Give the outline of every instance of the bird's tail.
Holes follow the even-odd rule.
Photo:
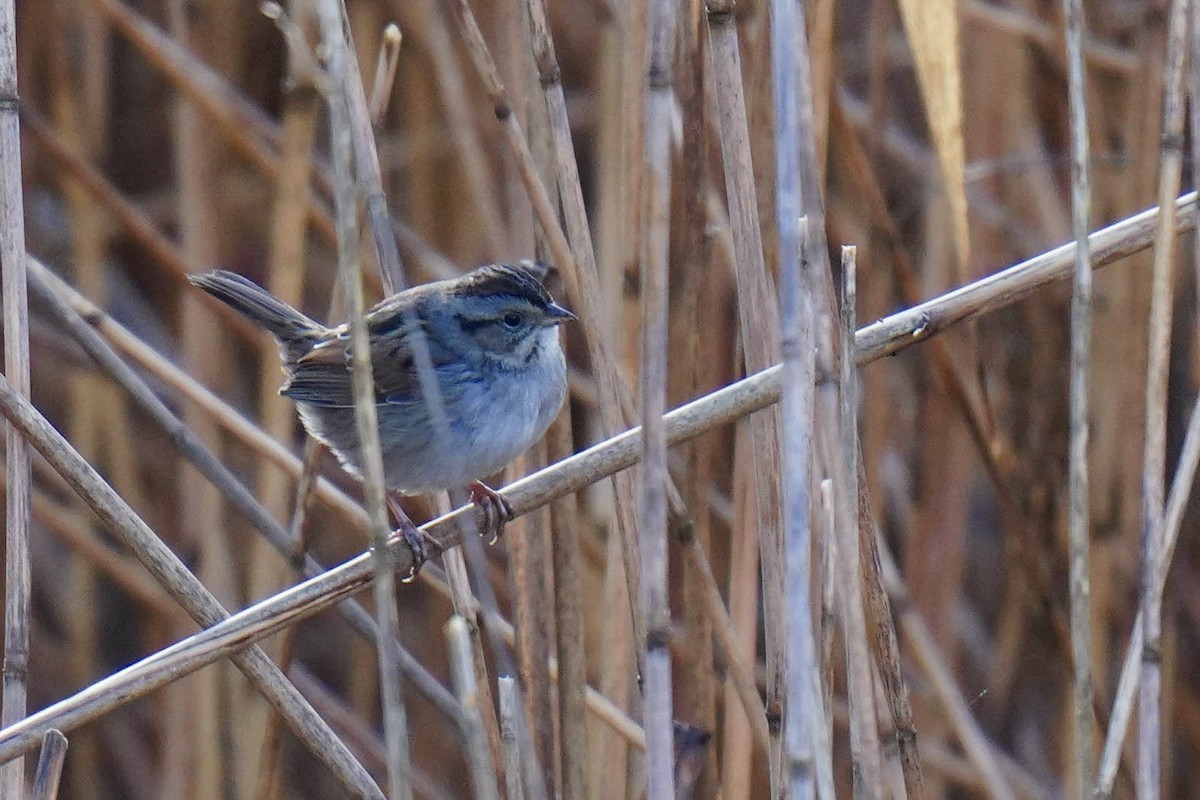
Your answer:
[[[325,330],[322,325],[277,298],[258,285],[238,274],[224,270],[217,270],[206,274],[189,276],[190,281],[273,334],[286,351],[296,351],[299,355],[310,349],[317,338]]]

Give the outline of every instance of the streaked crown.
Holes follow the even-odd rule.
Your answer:
[[[546,274],[548,267],[539,263],[530,261],[523,261],[516,265],[496,264],[480,267],[462,278],[456,287],[456,293],[466,296],[480,297],[501,296],[513,296],[525,299],[539,308],[546,308],[555,302],[538,278]]]

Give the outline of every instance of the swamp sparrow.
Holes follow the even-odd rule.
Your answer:
[[[567,387],[565,361],[556,326],[575,317],[556,303],[540,282],[547,269],[526,260],[518,266],[488,265],[459,278],[414,287],[384,300],[366,313],[386,487],[402,493],[420,493],[466,486],[483,516],[483,527],[494,539],[513,514],[508,502],[479,480],[498,472],[541,437],[564,402]],[[279,393],[294,400],[305,429],[334,453],[343,467],[361,480],[362,466],[351,383],[349,325],[330,328],[318,323],[238,274],[217,271],[189,278],[195,284],[272,333],[279,345],[286,381]],[[423,536],[389,497],[418,567],[424,559]],[[431,381],[420,369],[426,363]]]

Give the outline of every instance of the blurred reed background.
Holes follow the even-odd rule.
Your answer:
[[[383,188],[409,282],[449,277],[481,263],[538,255],[556,266],[580,323],[564,329],[572,373],[570,403],[545,440],[508,471],[513,480],[637,424],[662,391],[669,409],[791,357],[800,366],[816,341],[816,394],[786,384],[783,399],[803,417],[748,411],[778,397],[778,380],[714,429],[672,448],[661,469],[575,475],[571,492],[514,494],[521,516],[475,570],[475,601],[457,556],[396,591],[413,795],[426,798],[494,797],[639,798],[663,759],[652,752],[671,716],[680,724],[666,770],[682,798],[781,797],[789,785],[844,797],[1054,798],[1095,787],[1121,797],[1191,797],[1200,781],[1200,555],[1188,506],[1195,442],[1184,442],[1200,377],[1195,266],[1192,205],[1120,226],[1093,254],[1105,267],[1075,305],[1091,312],[1088,480],[1070,538],[1071,254],[1053,256],[1057,276],[924,316],[849,367],[834,299],[854,273],[859,327],[1073,240],[1072,146],[1064,8],[1053,2],[806,1],[799,87],[778,70],[769,1],[548,0],[546,29],[537,0],[479,0],[469,5],[488,52],[471,39],[466,0],[346,0],[348,25],[367,92],[390,99],[374,130]],[[29,262],[32,402],[230,611],[266,600],[299,581],[304,554],[332,567],[370,546],[360,487],[302,439],[271,342],[185,284],[185,274],[221,267],[241,272],[319,319],[340,320],[326,93],[341,90],[322,65],[316,0],[268,8],[207,0],[46,0],[16,4],[21,181],[27,250],[74,291]],[[102,684],[74,718],[55,719],[69,739],[60,798],[328,798],[372,791],[298,739],[227,657],[182,678],[159,667],[162,688],[120,696]],[[33,456],[29,535],[28,710],[41,710],[197,631],[194,620],[113,536],[43,456]],[[1082,42],[1090,187],[1090,230],[1124,220],[1194,183],[1184,98],[1200,90],[1200,57],[1186,67],[1188,3],[1088,2]],[[381,787],[390,784],[371,616],[342,602],[265,639],[262,646]],[[1137,727],[1112,709],[1138,609],[1152,611]],[[776,286],[798,286],[777,269],[799,241],[811,269],[795,339],[781,338]],[[807,592],[816,631],[812,661],[796,661],[782,621]],[[812,585],[796,583],[786,561],[805,502],[811,511]],[[797,140],[778,147],[775,89],[800,99]],[[206,448],[254,493],[255,506],[185,454]],[[403,33],[394,80],[377,66],[390,22]],[[779,227],[780,197],[800,187],[801,235]],[[41,728],[19,740],[0,732],[2,756],[23,750],[30,780]],[[373,300],[384,285],[365,220],[361,259]],[[779,735],[788,700],[814,738],[796,745]],[[9,533],[8,631],[21,629],[21,609]],[[88,354],[109,347],[134,369],[122,378]],[[447,645],[446,623],[456,609],[468,619],[465,644]],[[22,329],[6,263],[6,337]],[[653,468],[668,432],[652,425],[643,446]],[[797,439],[808,460],[780,459],[780,432]],[[418,522],[448,508],[438,499],[410,504]],[[297,489],[303,459],[328,481]],[[451,651],[478,687],[451,682]],[[670,602],[643,607],[640,580]],[[780,167],[798,146],[801,181]],[[20,664],[19,637],[9,634],[6,663]],[[628,573],[664,545],[667,561]],[[498,675],[515,664],[520,697]],[[1164,594],[1153,578],[1175,563]],[[504,86],[486,80],[490,58]],[[825,698],[806,692],[819,674]]]

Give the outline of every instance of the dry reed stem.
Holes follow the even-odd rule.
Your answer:
[[[516,728],[517,724],[517,715],[523,713],[518,695],[515,691],[515,679],[511,676],[499,676],[498,681],[498,689],[500,716],[501,737],[504,755],[504,771],[506,779],[506,800],[524,800],[524,789],[520,772],[521,757]]]
[[[644,162],[645,210],[641,278],[642,319],[641,410],[642,419],[641,488],[638,534],[642,560],[640,600],[645,622],[645,640],[636,642],[643,651],[644,726],[647,739],[646,800],[672,800],[675,796],[675,750],[670,643],[671,615],[668,592],[667,499],[667,443],[662,417],[666,410],[669,228],[671,195],[671,117],[674,103],[673,66],[677,9],[673,0],[653,0],[650,6],[650,53]]]
[[[526,163],[524,139],[511,133],[508,137],[536,214],[555,261],[561,272],[574,309],[579,313],[600,394],[598,407],[604,435],[612,436],[631,423],[632,400],[620,374],[612,338],[612,318],[604,313],[603,292],[586,213],[559,68],[542,0],[527,0],[526,7],[530,22],[530,45],[542,87],[554,155],[554,163],[565,230],[560,230],[556,215],[546,214],[545,186],[533,180]],[[614,481],[617,528],[622,547],[634,640],[640,655],[646,629],[636,587],[642,569],[635,524],[636,494],[631,475],[619,475]],[[485,77],[500,123],[508,132],[515,116],[501,117],[500,107],[505,101],[493,68],[493,77]],[[476,56],[479,72],[486,73],[486,51]]]
[[[479,612],[483,619],[483,624],[470,631],[473,637],[479,637],[478,627],[482,627],[487,634],[499,674],[514,675],[517,671],[510,649],[514,642],[514,632],[508,622],[501,617],[495,591],[487,571],[487,558],[481,538],[477,534],[478,530],[466,516],[457,516],[460,550],[445,552],[447,566],[455,562],[453,556],[459,556],[470,576],[470,581],[464,573],[461,580],[464,591],[469,594],[473,584]],[[526,790],[532,800],[547,800],[548,794],[546,782],[525,714],[516,717],[516,733],[520,746],[522,776]],[[503,760],[499,726],[489,686],[481,686],[481,712],[486,715],[489,743],[495,764]],[[486,676],[486,666],[479,661],[482,656],[482,640],[472,641],[478,674]],[[461,506],[467,499],[466,491],[453,489],[449,494],[454,505]],[[519,685],[513,687],[520,697],[521,691]]]
[[[520,679],[518,685],[524,689],[526,715],[538,764],[543,768],[543,782],[555,795],[561,795],[560,764],[556,747],[555,701],[548,667],[555,650],[553,639],[555,606],[565,588],[556,585],[550,554],[550,507],[520,519],[508,541],[511,615],[517,627],[516,650]],[[557,205],[559,194],[554,185],[552,144],[545,109],[531,97],[537,86],[537,76],[527,55],[530,21],[522,0],[509,0],[495,6],[500,58],[505,67],[515,114],[526,123],[532,152],[538,164],[541,178]],[[534,222],[531,204],[513,166],[511,155],[504,154],[506,200],[513,248],[545,258],[545,246]],[[548,463],[545,439],[531,447],[514,465],[517,474],[525,474]]]
[[[388,542],[389,529],[384,472],[372,361],[361,272],[358,261],[359,239],[358,213],[359,185],[363,186],[385,285],[392,289],[402,284],[396,247],[389,223],[363,90],[343,25],[344,6],[337,0],[325,0],[317,4],[317,17],[331,81],[327,96],[335,188],[335,210],[338,232],[337,256],[339,277],[349,304],[350,366],[357,437],[361,447],[362,465],[375,577],[373,584],[376,619],[380,636],[399,639],[395,591],[395,571]],[[401,689],[401,673],[393,650],[382,643],[377,647],[380,695],[387,754],[389,797],[393,800],[409,800],[413,797],[407,714]],[[433,376],[427,368],[421,373]]]
[[[684,266],[673,291],[675,310],[668,322],[668,339],[675,343],[668,382],[668,405],[676,403],[682,389],[688,395],[707,390],[729,378],[717,353],[723,353],[729,342],[721,326],[706,324],[718,314],[715,309],[728,292],[728,260],[716,246],[709,221],[709,200],[712,196],[711,144],[709,107],[711,66],[707,53],[707,23],[702,0],[690,0],[680,6],[675,92],[679,102],[682,130],[687,130],[695,152],[705,157],[681,159],[673,196],[671,229],[675,232],[675,262]],[[692,728],[712,735],[718,730],[718,686],[713,629],[699,583],[704,580],[686,558],[681,576],[674,583],[679,587],[680,627],[679,644],[688,657],[679,659],[678,685],[687,687],[674,715]],[[679,504],[686,522],[687,536],[706,563],[712,550],[713,524],[709,493],[714,474],[725,472],[717,466],[715,437],[701,437],[675,454],[687,465]],[[677,781],[676,792],[692,791],[692,800],[716,800],[720,779],[717,748],[713,745],[696,756],[697,773]],[[681,785],[692,779],[694,788]],[[686,527],[673,521],[672,528]]]
[[[758,371],[781,358],[777,337],[779,304],[765,263],[742,79],[741,57],[731,3],[711,2],[707,3],[709,36],[712,43],[713,80],[718,110],[717,122],[729,207],[729,221],[733,239],[737,281],[739,322],[743,353],[748,371]],[[758,512],[757,528],[762,554],[764,620],[768,642],[782,646],[782,630],[786,613],[782,600],[783,569],[780,489],[781,461],[779,416],[774,411],[749,421],[754,462],[759,466],[750,473]],[[768,684],[768,717],[777,735],[780,723],[779,692],[784,670],[777,662],[783,657],[777,646],[768,649],[768,671],[776,676]]]
[[[1194,35],[1189,38],[1190,44],[1187,77],[1187,86],[1190,130],[1200,131],[1200,101],[1192,98],[1200,98],[1200,37]],[[1200,175],[1200,136],[1192,136],[1190,153],[1192,160],[1190,177],[1196,186]],[[1192,248],[1193,261],[1192,266],[1192,276],[1197,305],[1200,309],[1200,245],[1194,244]],[[1190,7],[1189,27],[1194,34],[1200,30],[1200,3],[1193,2]]]
[[[476,671],[467,621],[458,615],[454,615],[446,623],[445,632],[450,655],[450,666],[456,693],[463,708],[464,722],[465,751],[475,797],[479,800],[499,800],[499,794],[489,748],[480,713],[480,701],[476,679]]]
[[[1121,756],[1121,750],[1132,714],[1137,686],[1143,664],[1141,650],[1144,639],[1144,610],[1139,607],[1127,644],[1096,781],[1096,797],[1111,798]],[[1153,590],[1161,594],[1164,590],[1181,527],[1184,512],[1190,497],[1197,469],[1200,464],[1200,398],[1192,408],[1177,469],[1173,478],[1164,516],[1164,537],[1162,558],[1156,568]]]
[[[67,738],[59,731],[51,729],[42,737],[42,747],[29,800],[56,800],[68,746]]]
[[[884,793],[881,753],[871,676],[871,660],[864,609],[857,517],[859,491],[858,460],[857,372],[853,356],[856,309],[856,247],[845,245],[842,249],[842,294],[840,307],[841,341],[839,386],[835,388],[828,380],[817,390],[820,397],[831,396],[837,389],[840,406],[836,415],[838,436],[831,452],[826,454],[826,468],[839,478],[833,484],[836,528],[831,533],[838,539],[834,554],[834,566],[837,573],[842,627],[846,650],[847,688],[850,712],[850,738],[856,797],[883,799]],[[834,398],[829,397],[824,403],[834,405]],[[832,439],[826,432],[821,438]]]
[[[0,262],[3,266],[3,324],[6,380],[21,398],[29,398],[30,377],[27,294],[25,272],[24,204],[22,191],[15,10],[15,0],[0,2]],[[16,427],[5,423],[6,492],[4,649],[0,725],[9,726],[26,716],[30,637],[30,599],[31,593],[29,529],[32,496],[29,446]],[[24,761],[18,759],[0,768],[0,795],[17,800],[24,796]]]
[[[526,6],[529,23],[530,45],[541,86],[554,158],[554,167],[565,228],[565,240],[571,259],[561,260],[563,242],[554,217],[550,230],[541,198],[546,189],[532,182],[518,138],[510,134],[508,140],[516,145],[513,154],[550,247],[565,280],[567,291],[582,321],[589,354],[596,375],[600,395],[598,407],[603,434],[611,436],[631,422],[632,401],[614,356],[617,351],[611,334],[614,309],[603,302],[604,293],[586,212],[559,68],[543,1],[528,0]],[[610,596],[619,589],[611,580],[605,602],[609,608],[622,609],[628,603],[635,654],[640,664],[645,627],[636,587],[642,569],[635,524],[636,496],[632,475],[621,474],[614,477],[615,507],[613,517],[622,551],[625,601]],[[597,766],[604,763],[620,772],[625,755],[621,742],[601,739],[594,751],[599,754],[590,787],[595,796],[605,791],[616,794],[618,781],[605,782]],[[620,696],[622,704],[629,684],[622,646],[606,648],[601,674],[601,686]],[[608,618],[609,635],[624,643],[621,614]],[[621,748],[614,761],[605,756],[609,748]],[[584,777],[577,775],[578,791],[583,791]],[[627,10],[631,15],[639,5],[634,2]],[[625,62],[630,70],[639,58]],[[613,170],[625,176],[625,169]]]
[[[1156,228],[1149,319],[1149,348],[1146,381],[1145,433],[1142,479],[1142,578],[1140,600],[1143,618],[1142,669],[1138,695],[1138,750],[1136,790],[1138,800],[1153,800],[1161,796],[1161,655],[1162,595],[1155,585],[1155,576],[1164,553],[1163,544],[1168,374],[1169,370],[1172,307],[1172,269],[1174,262],[1174,199],[1179,187],[1183,145],[1183,122],[1182,73],[1186,55],[1188,0],[1174,0],[1169,17],[1166,68],[1164,75],[1163,132],[1157,201],[1162,212]]]
[[[516,623],[516,652],[526,716],[536,758],[542,769],[542,780],[550,793],[562,797],[562,771],[571,766],[560,758],[555,744],[561,727],[556,718],[550,664],[553,653],[554,609],[565,589],[556,585],[551,564],[551,509],[540,509],[515,524],[515,535],[508,536],[510,600],[511,615]],[[510,0],[494,5],[493,27],[497,40],[497,58],[504,66],[514,113],[527,127],[530,148],[553,203],[558,205],[558,191],[554,188],[552,144],[545,111],[533,98],[538,85],[528,51],[530,19],[523,0]],[[533,211],[510,154],[503,154],[505,171],[502,179],[509,216],[511,246],[519,252],[532,253],[543,261],[547,260],[544,238],[534,224]],[[545,438],[514,464],[518,475],[546,465],[547,449]],[[561,519],[563,527],[574,528],[575,517]]]
[[[810,227],[804,215],[804,190],[813,191],[802,184],[800,69],[798,52],[803,49],[803,21],[793,2],[773,0],[770,7],[771,73],[774,104],[775,200],[784,394],[781,398],[784,544],[763,542],[763,604],[782,603],[786,591],[786,610],[775,618],[783,627],[770,631],[770,613],[765,614],[766,626],[768,715],[775,709],[782,714],[782,741],[771,752],[772,797],[810,800],[816,796],[817,763],[814,703],[821,703],[821,692],[811,691],[820,682],[812,630],[810,480],[814,454],[813,446],[815,313],[818,276],[810,259],[818,244],[809,241]],[[784,565],[782,576],[767,568]]]
[[[0,383],[0,410],[94,510],[108,529],[130,548],[143,564],[200,625],[211,626],[229,616],[214,596],[192,575],[178,558],[49,423],[3,379]],[[341,781],[347,790],[360,797],[383,797],[368,774],[260,649],[256,647],[233,656],[235,662],[275,708],[286,717],[292,730]]]
[[[831,744],[833,737],[833,689],[835,681],[833,650],[835,635],[836,574],[833,560],[836,556],[836,514],[833,503],[832,478],[822,478],[818,488],[822,514],[819,547],[819,563],[817,567],[821,586],[821,601],[818,619],[818,662],[822,678],[822,696],[825,715],[825,737]]]
[[[508,557],[511,614],[515,625],[515,645],[518,668],[534,750],[538,763],[543,769],[543,780],[547,787],[556,787],[555,728],[549,666],[551,657],[552,609],[554,599],[561,590],[548,581],[548,508],[544,508],[522,518],[505,532]],[[527,471],[526,466],[545,465],[545,449],[540,443],[529,450],[525,457],[517,462],[522,473]],[[503,750],[503,730],[501,730],[501,745]]]
[[[566,495],[552,503],[550,518],[554,584],[555,626],[558,672],[559,759],[562,797],[566,800],[583,800],[587,790],[585,768],[588,756],[586,721],[586,697],[587,679],[582,602],[582,568],[580,549],[581,522],[573,497]],[[547,441],[548,463],[555,463],[570,456],[572,450],[569,414],[560,414],[549,430]]]
[[[873,534],[873,525],[870,518],[870,506],[866,491],[867,481],[860,447],[857,454],[860,460],[857,466],[858,474],[857,520],[860,560],[868,622],[872,629],[879,672],[890,713],[907,796],[913,800],[925,800],[926,790],[912,707],[901,667],[901,658],[892,606],[883,582],[882,566],[878,540]],[[830,669],[826,668],[824,674],[831,675]],[[832,595],[833,587],[826,590]]]
[[[836,307],[827,239],[822,185],[820,181],[822,156],[816,152],[819,130],[815,112],[813,69],[809,53],[806,13],[797,13],[795,19],[794,82],[787,91],[794,96],[798,155],[797,191],[800,198],[802,216],[799,254],[805,283],[799,284],[807,294],[807,310],[814,318],[804,324],[811,324],[817,349],[824,351],[837,347],[838,326],[831,316]],[[811,731],[816,749],[815,774],[818,794],[829,797],[833,791],[832,763],[826,758],[822,738],[826,728],[820,718],[823,711],[823,699],[810,611],[803,629],[807,662],[804,666],[809,686],[805,704],[810,714]],[[815,420],[811,416],[805,423],[811,440],[814,421],[819,422],[821,434],[828,435],[837,423],[836,403],[832,405],[815,404]],[[822,363],[834,364],[837,356],[833,351],[816,364],[817,370],[824,370]],[[805,554],[807,566],[805,584],[811,588],[811,551]],[[772,51],[772,92],[778,95],[780,88],[774,84],[776,57]],[[812,459],[806,495],[811,484],[811,477],[819,467],[819,459]],[[786,174],[776,170],[775,179],[780,182]],[[777,130],[776,163],[780,160]],[[783,230],[777,224],[775,233],[782,238]],[[805,598],[807,608],[811,601],[811,594]],[[811,530],[806,538],[811,542]]]
[[[1088,494],[1088,411],[1092,292],[1092,275],[1088,250],[1091,197],[1089,140],[1083,47],[1083,13],[1081,0],[1064,0],[1069,89],[1072,166],[1072,226],[1076,242],[1071,312],[1069,487],[1069,561],[1071,642],[1073,669],[1073,692],[1074,758],[1078,798],[1088,800],[1092,797],[1095,759],[1093,704],[1090,580],[1090,536]]]
[[[891,315],[859,330],[856,335],[856,357],[859,364],[885,357],[944,330],[948,327],[1029,297],[1050,283],[1071,275],[1075,246],[1071,243],[1060,246],[981,279]],[[1093,270],[1150,247],[1160,216],[1155,206],[1092,233],[1088,238]],[[1190,192],[1168,203],[1175,223],[1167,228],[1179,234],[1195,228],[1196,192]]]
[[[444,552],[443,559],[446,582],[454,613],[463,618],[467,626],[476,675],[477,690],[486,698],[480,705],[479,712],[487,743],[495,763],[501,763],[501,747],[499,726],[493,701],[486,657],[484,652],[480,618],[480,608],[482,601],[478,599],[472,589],[467,560],[468,554],[465,548]],[[444,512],[454,507],[456,496],[439,502],[439,511]],[[470,539],[470,531],[464,531],[465,536]]]

